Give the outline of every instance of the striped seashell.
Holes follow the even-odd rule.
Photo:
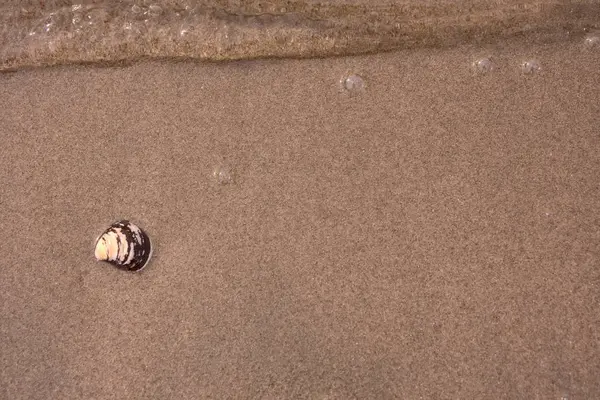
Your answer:
[[[152,250],[151,243],[147,235],[136,225],[125,220],[113,224],[97,239],[95,249],[95,256],[98,261],[104,261],[124,270],[134,271],[138,271],[145,267],[151,256]]]

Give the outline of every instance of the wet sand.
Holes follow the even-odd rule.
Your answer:
[[[125,64],[141,59],[165,59],[225,61],[265,58],[309,58],[369,54],[385,51],[418,48],[442,48],[465,44],[502,43],[508,39],[525,37],[531,43],[546,43],[582,37],[591,31],[600,29],[600,0],[459,0],[427,1],[345,0],[323,2],[316,0],[285,2],[278,0],[257,1],[213,0],[80,0],[8,0],[0,8],[0,71],[52,65],[101,63],[108,64]]]
[[[504,398],[587,399],[600,397],[599,299],[600,209],[598,190],[600,135],[600,52],[575,40],[544,45],[515,40],[499,45],[410,50],[367,56],[304,60],[266,60],[223,63],[151,62],[107,69],[78,66],[29,70],[0,75],[0,221],[0,397],[9,399],[92,398],[312,398],[317,399],[386,398]],[[128,217],[146,230],[155,244],[154,259],[141,273],[127,273],[93,259],[93,241],[112,221]],[[357,94],[344,91],[338,81],[349,72],[362,75],[367,86]],[[491,54],[496,69],[479,75],[469,63]],[[525,76],[518,65],[527,60],[539,61],[540,70]]]

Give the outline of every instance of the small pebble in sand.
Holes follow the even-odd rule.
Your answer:
[[[138,271],[144,268],[147,264],[151,257],[152,251],[151,243],[148,236],[136,225],[128,221],[124,220],[113,224],[97,239],[95,249],[95,256],[98,261],[104,261],[124,270],[133,271]]]

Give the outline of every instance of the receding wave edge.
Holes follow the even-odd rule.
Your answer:
[[[598,28],[600,23],[600,0],[550,0],[546,1],[502,0],[407,1],[383,5],[372,5],[366,0],[351,4],[304,1],[267,1],[203,0],[110,1],[10,0],[0,10],[0,72],[23,68],[78,63],[121,63],[150,58],[194,59],[215,61],[266,58],[304,58],[353,55],[422,47],[447,47],[467,43],[483,43],[527,35],[544,40],[558,40]]]

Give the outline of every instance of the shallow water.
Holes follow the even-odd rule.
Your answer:
[[[596,0],[531,1],[515,0],[480,1],[476,0],[407,2],[388,3],[363,0],[319,3],[314,1],[284,2],[280,1],[184,0],[64,1],[8,1],[0,11],[0,70],[12,70],[24,67],[77,63],[110,63],[129,62],[144,58],[167,58],[213,60],[227,60],[282,57],[305,58],[361,54],[419,47],[444,47],[467,43],[485,43],[502,41],[515,36],[526,36],[531,41],[544,42],[579,38],[600,28],[600,3]]]

